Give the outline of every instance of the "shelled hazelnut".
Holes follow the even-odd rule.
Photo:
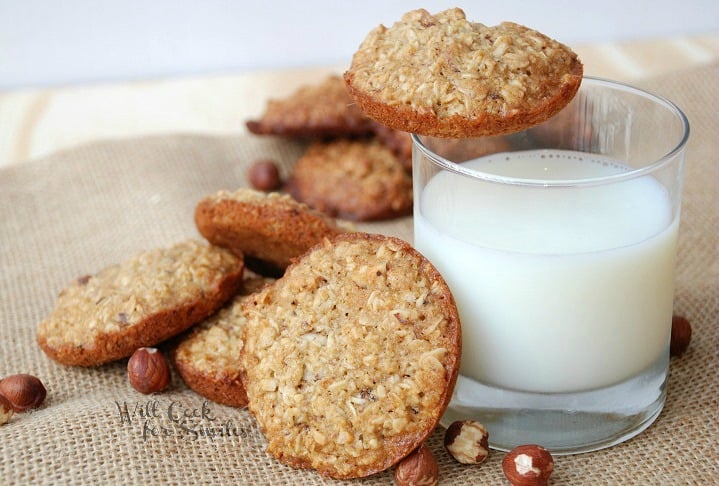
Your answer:
[[[454,421],[446,430],[444,440],[444,444],[447,450],[454,459],[463,464],[480,464],[486,460],[489,454],[488,439],[489,435],[487,430],[481,423],[471,420]]]
[[[502,468],[505,475],[513,486],[541,486],[546,485],[553,470],[554,461],[552,456],[547,449],[539,445],[533,444],[519,446],[511,450],[504,458],[502,464]]]
[[[281,180],[278,167],[274,161],[267,159],[261,159],[253,163],[248,170],[247,176],[250,183],[254,189],[265,191],[270,191],[278,189],[281,184]]]
[[[424,443],[398,463],[394,472],[395,483],[399,486],[430,486],[438,484],[439,469],[438,464],[430,449]]]
[[[689,345],[691,340],[692,332],[690,321],[686,318],[675,314],[672,317],[672,321],[670,343],[670,356],[680,356],[685,352]]]
[[[16,374],[5,377],[0,382],[0,395],[5,397],[13,408],[15,412],[24,412],[27,410],[35,408],[41,405],[45,398],[47,393],[45,388],[41,381],[35,376],[27,374]]]
[[[149,394],[162,391],[167,388],[170,382],[171,374],[169,362],[165,356],[156,348],[151,348],[146,347],[137,349],[129,359],[127,367],[128,377],[131,384],[136,390],[144,394]]]

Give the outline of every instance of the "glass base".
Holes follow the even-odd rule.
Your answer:
[[[623,382],[608,387],[573,393],[530,393],[487,386],[460,374],[452,400],[440,423],[446,427],[454,421],[469,419],[481,422],[489,431],[489,444],[491,448],[506,451],[523,444],[535,443],[543,446],[556,455],[583,453],[606,448],[630,439],[649,427],[661,412],[666,396],[666,382],[669,360],[668,351],[651,366],[639,375]]]

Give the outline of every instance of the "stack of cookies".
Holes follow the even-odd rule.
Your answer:
[[[286,186],[288,194],[261,192],[246,188],[209,194],[195,206],[195,226],[207,242],[185,241],[168,248],[148,250],[93,275],[78,278],[59,294],[54,310],[38,326],[37,341],[49,357],[65,365],[95,366],[127,357],[140,347],[167,344],[176,370],[188,386],[206,398],[231,406],[247,406],[267,438],[268,452],[290,466],[313,469],[332,478],[359,478],[388,469],[419,448],[438,423],[451,398],[459,367],[461,344],[460,323],[453,295],[433,265],[406,242],[393,237],[347,230],[331,217],[370,220],[400,216],[412,210],[408,130],[437,137],[491,136],[533,125],[553,115],[577,92],[582,66],[570,50],[537,32],[508,22],[492,28],[466,21],[463,11],[455,9],[433,15],[423,10],[411,11],[390,28],[379,26],[364,40],[344,78],[331,77],[313,86],[303,87],[288,99],[270,102],[262,119],[247,123],[252,133],[314,139],[304,156],[296,163]]]
[[[316,84],[303,86],[287,98],[270,100],[260,119],[247,121],[247,128],[252,134],[281,136],[310,143],[306,152],[293,166],[284,189],[297,200],[329,215],[355,221],[375,221],[409,215],[412,209],[411,140],[408,133],[391,129],[365,116],[359,109],[351,97],[342,78],[336,75],[320,80]]]
[[[195,224],[208,243],[190,240],[165,248],[148,250],[94,274],[75,279],[60,294],[52,313],[38,325],[37,341],[48,356],[65,365],[96,366],[128,357],[141,347],[168,347],[173,365],[187,386],[208,399],[238,408],[247,405],[269,440],[268,451],[289,465],[314,468],[325,475],[338,478],[361,477],[384,470],[410,453],[434,430],[449,401],[458,372],[461,339],[458,313],[448,286],[431,264],[407,243],[396,238],[344,230],[331,218],[286,195],[245,189],[219,191],[200,200],[195,209]],[[261,272],[269,268],[279,279],[244,271],[246,261],[254,261]]]

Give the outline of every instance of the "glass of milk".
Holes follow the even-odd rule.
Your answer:
[[[413,135],[414,245],[438,268],[453,292],[461,316],[463,345],[459,380],[443,423],[472,418],[488,427],[492,447],[505,450],[526,443],[540,443],[557,454],[585,452],[614,445],[638,434],[657,418],[665,399],[684,155],[689,129],[687,118],[673,103],[630,86],[586,77],[575,99],[557,116],[534,128],[504,136],[457,140],[439,139]]]

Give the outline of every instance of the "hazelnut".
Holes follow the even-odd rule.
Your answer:
[[[9,422],[14,414],[14,410],[12,405],[9,400],[4,397],[5,396],[0,395],[0,426],[5,424]]]
[[[535,444],[519,446],[511,450],[504,458],[502,464],[503,472],[512,485],[517,486],[539,486],[546,485],[553,470],[553,458],[549,451],[543,447]]]
[[[40,406],[46,397],[46,390],[42,383],[37,377],[27,374],[17,374],[6,377],[0,381],[0,395],[4,396],[12,406],[15,412],[22,412]]]
[[[444,444],[447,450],[454,459],[463,464],[480,464],[488,457],[489,453],[488,439],[489,435],[487,430],[481,423],[470,420],[454,421],[447,429],[444,438]]]
[[[144,394],[148,394],[162,391],[169,385],[171,376],[170,367],[168,360],[158,349],[145,347],[137,349],[129,359],[127,368],[129,381],[136,390]]]
[[[277,166],[273,160],[258,160],[249,168],[247,176],[249,181],[253,188],[263,191],[271,191],[279,188],[281,184],[280,174]]]
[[[423,444],[399,462],[395,469],[394,474],[395,481],[398,486],[432,486],[438,483],[439,469],[438,464],[432,452]]]
[[[670,356],[680,356],[685,352],[689,345],[691,340],[692,330],[689,320],[682,316],[677,315],[673,315],[672,320],[670,344]]]

